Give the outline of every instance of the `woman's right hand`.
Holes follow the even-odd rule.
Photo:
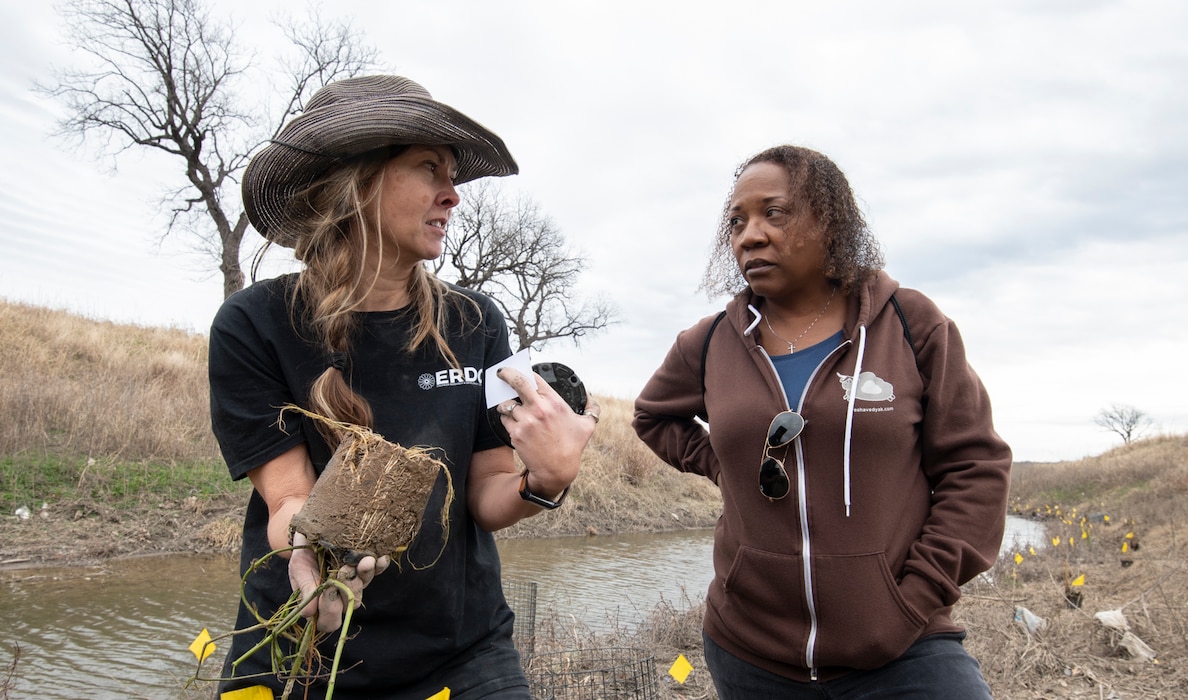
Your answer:
[[[289,559],[289,579],[294,591],[300,590],[303,600],[310,599],[322,582],[318,558],[305,535],[295,531],[293,535],[294,548]],[[311,598],[300,613],[307,618],[316,618],[318,631],[324,633],[333,632],[341,627],[345,608],[343,601],[344,592],[335,584],[325,588],[319,596]],[[344,565],[335,574],[335,578],[347,586],[353,598],[353,610],[362,604],[363,591],[377,575],[384,572],[390,564],[390,558],[386,556],[377,557],[368,555],[363,557],[354,565]]]
[[[535,383],[527,376],[508,366],[497,371],[497,376],[509,384],[517,393],[519,401],[506,402],[500,410],[501,419],[524,466],[532,475],[532,488],[539,493],[554,496],[569,486],[577,477],[582,455],[594,432],[598,419],[598,403],[590,396],[584,414],[577,414],[540,374],[534,374]]]

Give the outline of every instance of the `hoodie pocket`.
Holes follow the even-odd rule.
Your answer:
[[[882,554],[813,557],[811,572],[817,627],[812,660],[807,655],[812,616],[806,601],[804,558],[798,555],[775,554],[743,546],[738,552],[724,583],[725,596],[719,612],[727,634],[732,635],[739,644],[762,657],[795,666],[836,667],[858,669],[874,669],[899,656],[915,641],[927,621],[920,617],[903,598]]]
[[[806,663],[806,648],[810,625],[809,611],[805,602],[803,558],[798,555],[775,554],[743,546],[738,551],[724,582],[725,595],[719,611],[725,633],[731,635],[743,647],[760,656],[793,666],[804,667]]]
[[[882,553],[857,555],[813,557],[813,580],[818,628],[815,663],[818,667],[843,667],[859,669],[877,668],[898,657],[915,641],[927,622],[904,599]]]

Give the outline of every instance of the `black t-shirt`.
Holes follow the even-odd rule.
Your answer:
[[[353,389],[370,402],[375,418],[374,430],[393,443],[430,448],[449,468],[455,492],[446,542],[439,517],[445,499],[446,479],[440,476],[428,505],[421,531],[401,562],[376,578],[364,593],[365,606],[356,611],[335,690],[365,689],[373,697],[428,676],[476,644],[510,642],[512,615],[502,594],[499,559],[493,536],[475,525],[466,506],[467,480],[472,453],[502,445],[487,423],[481,371],[510,355],[504,318],[491,301],[478,293],[454,288],[476,303],[449,304],[449,344],[463,369],[455,370],[430,340],[410,355],[405,348],[414,316],[406,311],[359,313],[360,325],[351,343],[346,376]],[[328,365],[328,358],[308,330],[293,328],[302,316],[288,308],[295,274],[257,283],[229,298],[218,312],[211,328],[209,364],[213,429],[233,479],[243,478],[247,473],[304,441],[319,474],[332,453],[309,418],[288,411],[279,425],[280,407],[292,403],[308,409],[308,388]],[[246,597],[267,617],[291,595],[286,559],[273,558],[273,565],[247,576]],[[266,505],[254,490],[245,517],[241,573],[268,550]],[[237,677],[271,670],[269,659],[261,652],[235,669]],[[262,633],[236,635],[227,660],[237,658],[262,639]],[[257,622],[241,602],[237,630]],[[335,634],[322,651],[331,659]]]

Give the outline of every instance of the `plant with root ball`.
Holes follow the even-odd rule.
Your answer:
[[[331,699],[355,603],[355,596],[341,576],[343,567],[356,565],[364,556],[389,556],[399,571],[401,558],[419,532],[431,492],[441,472],[446,475],[447,494],[440,514],[444,541],[449,535],[448,511],[455,495],[449,470],[425,448],[408,448],[392,443],[365,427],[331,420],[295,406],[286,406],[284,411],[295,411],[331,426],[342,438],[300,512],[291,519],[291,530],[305,536],[318,561],[321,583],[308,597],[298,589],[271,617],[263,618],[245,596],[247,578],[275,557],[298,548],[293,546],[274,550],[252,563],[240,584],[245,606],[256,615],[257,625],[228,633],[221,638],[264,629],[264,640],[232,662],[233,669],[251,656],[267,648],[272,660],[273,673],[287,682],[282,698],[288,698],[296,683],[327,678],[327,700]],[[318,633],[315,619],[306,620],[300,613],[304,607],[333,586],[344,599],[344,614],[329,671],[316,647],[328,633]],[[193,681],[220,680],[200,677],[203,654]],[[428,568],[436,561],[420,566],[413,568]]]

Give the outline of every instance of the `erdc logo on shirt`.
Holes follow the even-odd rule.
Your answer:
[[[460,369],[452,368],[439,370],[435,373],[424,373],[418,377],[418,386],[422,389],[427,391],[437,388],[462,385],[477,385],[481,383],[479,369],[472,367],[465,367]]]

